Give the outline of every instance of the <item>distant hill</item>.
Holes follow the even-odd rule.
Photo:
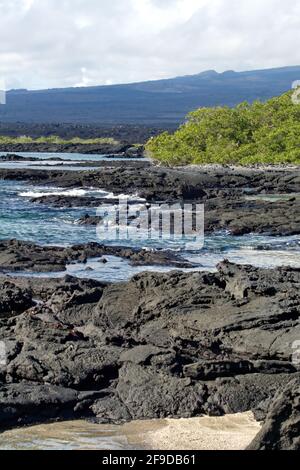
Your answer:
[[[0,122],[51,123],[103,124],[107,125],[128,124],[159,125],[172,125],[180,122],[188,112],[196,108],[204,106],[226,105],[233,106],[244,100],[251,102],[256,99],[264,100],[281,94],[290,89],[293,82],[300,79],[300,66],[242,72],[229,71],[222,73],[218,73],[212,70],[195,75],[162,80],[120,85],[42,90],[38,91],[14,90],[7,92],[7,106],[0,106]]]

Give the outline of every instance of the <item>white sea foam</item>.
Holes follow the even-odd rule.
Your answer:
[[[35,165],[44,166],[52,166],[65,165],[67,166],[71,164],[72,165],[77,165],[82,164],[87,162],[83,161],[76,161],[66,160],[68,161],[55,160],[51,161],[47,160],[41,160],[36,162],[30,161],[25,161],[20,163],[23,164],[27,164],[30,166],[37,166]]]
[[[19,196],[24,197],[37,198],[45,196],[61,196],[80,197],[90,195],[94,195],[104,197],[108,197],[108,193],[102,190],[84,189],[57,189],[53,190],[37,190],[21,192],[20,191]]]
[[[130,196],[125,194],[115,195],[114,193],[99,189],[94,188],[78,189],[52,188],[45,189],[43,188],[36,188],[38,189],[27,191],[23,191],[18,194],[19,196],[24,197],[37,198],[45,196],[65,196],[74,197],[93,196],[100,197],[104,199],[115,199],[116,203],[120,200],[133,199],[142,202],[145,200],[136,196]]]
[[[225,259],[225,258],[234,263],[243,265],[250,264],[256,267],[263,268],[276,268],[282,266],[288,266],[296,268],[300,268],[300,253],[292,251],[286,251],[274,250],[266,251],[256,250],[251,247],[250,249],[241,246],[240,249],[229,250],[224,253],[215,253],[207,252],[195,254],[186,257],[187,260],[196,263],[201,263],[206,268],[210,269],[215,267],[219,263]]]
[[[117,195],[111,192],[112,193],[108,193],[104,196],[102,197],[109,199],[115,199],[117,203],[118,200],[133,200],[142,203],[146,201],[147,200],[136,195],[120,194]],[[136,206],[131,206],[134,207]]]

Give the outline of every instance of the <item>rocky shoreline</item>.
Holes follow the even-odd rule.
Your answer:
[[[29,242],[14,240],[5,240],[0,242],[0,270],[5,272],[43,272],[41,273],[65,271],[67,264],[76,263],[86,263],[89,258],[101,257],[105,263],[105,257],[110,255],[120,257],[129,261],[132,266],[145,266],[149,265],[164,266],[170,266],[176,268],[192,268],[197,266],[183,259],[180,255],[168,250],[158,250],[136,249],[128,247],[107,246],[96,243],[88,243],[65,248],[54,246],[39,246]]]
[[[0,155],[0,164],[17,164],[21,166],[23,164],[25,168],[31,169],[31,167],[37,167],[42,165],[42,168],[51,170],[54,166],[57,167],[68,170],[68,167],[74,167],[76,164],[76,168],[84,170],[92,168],[111,167],[120,167],[122,160],[126,161],[126,167],[133,167],[136,169],[152,166],[148,159],[144,158],[142,154],[136,154],[134,149],[131,154],[128,150],[128,153],[110,154],[105,155],[105,159],[98,158],[100,159],[87,160],[89,159],[75,161],[71,159],[67,160],[60,157],[46,157],[45,155],[43,159],[37,157],[23,156],[11,153],[9,154]],[[92,154],[89,154],[91,159]]]
[[[270,201],[266,201],[258,199],[250,200],[245,197],[237,197],[231,196],[197,200],[197,202],[205,204],[205,233],[210,233],[227,230],[233,235],[243,235],[253,233],[266,234],[274,236],[291,236],[300,234],[300,197],[290,196],[286,200]],[[46,195],[30,199],[33,204],[44,204],[63,209],[75,207],[94,208],[99,208],[103,205],[112,204],[116,204],[116,199],[103,198],[99,197],[77,197],[58,195]],[[101,218],[85,216],[78,222],[84,225],[96,225],[101,222]],[[128,205],[133,205],[138,203],[146,209],[151,206],[144,204],[139,200],[132,199],[128,201]],[[137,217],[132,214],[133,221]]]
[[[190,201],[204,200],[216,197],[236,197],[241,195],[292,194],[299,192],[300,180],[300,170],[293,168],[289,170],[276,169],[272,170],[245,168],[213,167],[197,171],[193,169],[187,170],[156,167],[145,167],[139,166],[137,172],[135,166],[128,166],[127,162],[118,162],[117,167],[109,166],[93,171],[84,170],[76,172],[76,179],[73,173],[63,169],[59,170],[13,169],[0,169],[0,179],[22,181],[32,184],[40,184],[51,185],[69,188],[80,188],[85,187],[104,188],[117,194],[135,194],[149,201],[176,201],[181,200]]]
[[[147,162],[130,166],[127,162],[116,162],[116,166],[101,166],[97,171],[77,171],[74,178],[74,173],[66,170],[0,169],[0,179],[22,181],[31,184],[54,186],[70,189],[90,188],[107,190],[117,195],[124,194],[133,195],[131,203],[139,202],[138,197],[149,203],[165,202],[170,203],[197,203],[205,205],[205,233],[226,230],[233,235],[243,235],[253,233],[287,236],[300,234],[300,206],[299,202],[300,172],[295,168],[285,170],[276,168],[272,170],[244,168],[214,167],[201,170],[171,169],[153,167]],[[115,203],[117,200],[102,199],[98,197],[75,197],[63,195],[46,195],[32,198],[33,204],[45,204],[58,208],[84,207],[96,208],[104,204]],[[271,200],[264,198],[272,196],[281,196]]]
[[[215,416],[252,410],[257,418],[266,422],[263,430],[253,444],[254,448],[299,448],[300,417],[298,407],[300,376],[300,367],[292,362],[292,344],[300,337],[299,308],[300,269],[283,268],[272,270],[257,269],[250,266],[237,266],[225,261],[219,265],[217,273],[198,273],[141,274],[124,283],[108,284],[68,277],[61,280],[1,277],[0,334],[6,346],[7,364],[1,367],[0,405],[1,429],[52,419],[94,418],[100,423],[112,422],[116,423],[138,419],[199,416],[203,414]]]
[[[37,152],[42,153],[72,153],[98,155],[106,155],[115,156],[113,155],[123,156],[126,158],[134,157],[136,158],[143,157],[144,151],[144,147],[141,145],[134,146],[127,142],[105,143],[91,144],[81,143],[68,143],[64,144],[44,143],[26,143],[0,144],[0,152],[10,153],[13,152],[26,152],[33,153]]]
[[[101,423],[118,423],[144,419],[190,417],[205,415],[216,416],[251,411],[264,426],[249,448],[254,449],[300,449],[300,363],[296,359],[294,346],[300,340],[300,268],[261,269],[250,266],[239,266],[226,261],[219,264],[215,273],[197,272],[142,273],[125,282],[115,284],[66,276],[62,279],[30,277],[30,273],[63,272],[70,263],[85,263],[89,258],[113,255],[126,259],[133,265],[169,266],[173,269],[197,267],[172,252],[107,246],[91,243],[62,248],[12,240],[0,241],[0,340],[5,347],[5,360],[0,367],[0,429],[56,420],[86,418]],[[145,203],[178,201],[202,203],[206,205],[206,232],[227,230],[234,235],[260,233],[276,235],[300,235],[299,192],[300,175],[297,169],[279,169],[207,168],[203,170],[129,167],[123,162],[116,167],[104,167],[96,171],[65,171],[0,169],[0,179],[67,188],[99,188],[118,194],[131,194],[144,199]],[[44,204],[56,207],[95,207],[105,201],[95,198],[76,197],[47,195],[32,199],[31,204]],[[100,222],[88,214],[77,223],[92,224]],[[28,278],[16,275],[27,271]]]

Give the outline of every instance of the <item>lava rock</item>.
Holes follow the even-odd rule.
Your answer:
[[[30,308],[34,304],[31,293],[27,290],[22,289],[17,286],[13,283],[9,281],[4,280],[0,280],[0,319],[12,317],[21,313]]]
[[[300,379],[298,378],[289,383],[283,390],[278,391],[270,405],[269,411],[267,417],[261,430],[250,445],[247,450],[300,450]]]

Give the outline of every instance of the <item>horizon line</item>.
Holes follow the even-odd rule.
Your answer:
[[[41,92],[45,91],[68,90],[76,90],[80,89],[97,88],[102,88],[123,86],[144,84],[149,83],[165,81],[188,77],[198,76],[203,75],[206,73],[215,73],[218,75],[223,75],[229,72],[239,74],[255,72],[260,72],[276,70],[293,69],[300,68],[300,64],[298,65],[289,65],[285,66],[253,69],[249,69],[240,71],[237,71],[233,69],[226,69],[220,72],[214,69],[210,69],[204,70],[198,73],[194,73],[183,75],[172,76],[164,78],[151,79],[139,81],[127,82],[122,82],[118,83],[97,85],[77,86],[66,86],[50,88],[12,88],[6,91],[6,93],[19,92]]]

